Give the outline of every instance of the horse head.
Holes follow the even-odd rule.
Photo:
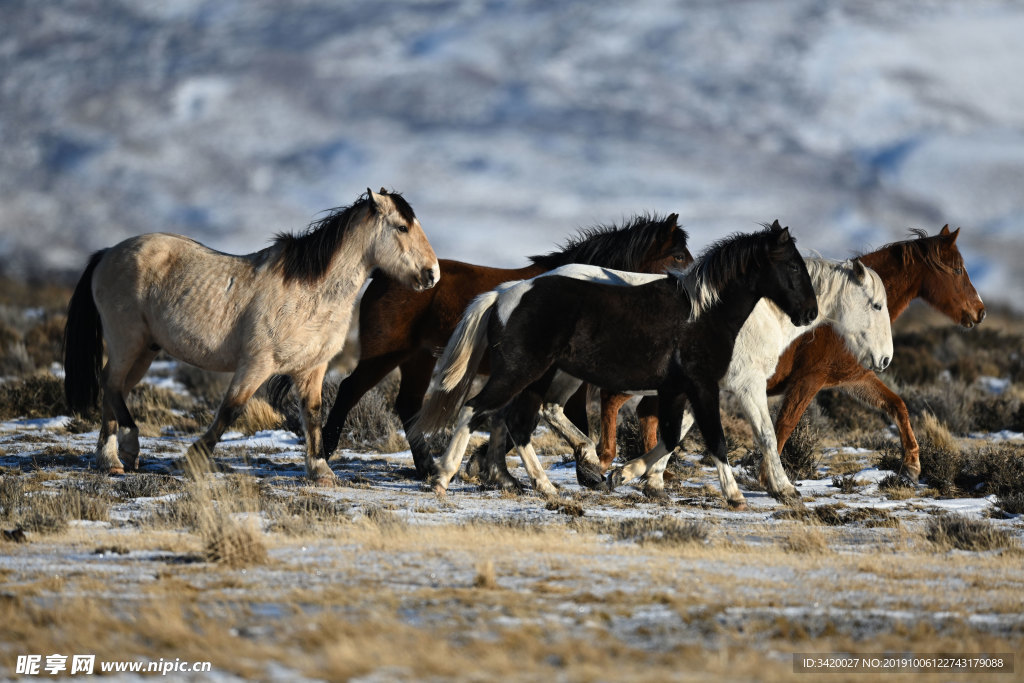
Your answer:
[[[681,271],[693,263],[694,258],[687,246],[688,236],[685,230],[678,225],[678,214],[674,213],[668,216],[660,223],[658,233],[652,241],[650,247],[644,256],[641,272],[662,273],[669,271]]]
[[[768,253],[769,267],[761,269],[759,286],[761,291],[781,308],[796,326],[803,326],[811,323],[818,315],[818,302],[804,260],[796,249],[795,241],[790,234],[788,227],[783,228],[776,219],[767,229],[765,247]]]
[[[367,188],[367,205],[369,217],[377,220],[378,227],[373,252],[375,264],[391,277],[418,291],[429,289],[437,283],[440,277],[438,260],[423,230],[410,205],[401,195],[382,188],[378,194]]]
[[[875,271],[865,266],[856,258],[842,263],[836,274],[842,279],[830,315],[832,326],[844,339],[849,350],[858,360],[860,364],[875,371],[883,371],[889,364],[893,356],[893,344],[887,299],[884,283]]]
[[[985,306],[970,279],[956,243],[960,228],[951,232],[947,223],[940,231],[938,235],[920,240],[923,246],[930,251],[930,255],[935,262],[934,267],[924,269],[920,294],[926,301],[955,322],[966,328],[971,328],[983,321],[986,314]]]

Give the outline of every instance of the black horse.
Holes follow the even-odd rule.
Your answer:
[[[664,443],[677,444],[686,400],[692,403],[697,424],[718,467],[723,492],[732,507],[743,507],[744,501],[728,465],[726,444],[719,413],[719,383],[730,362],[736,335],[758,301],[765,296],[781,307],[796,325],[806,325],[817,316],[817,302],[809,275],[788,229],[775,222],[758,233],[737,235],[711,245],[687,272],[635,286],[615,286],[553,275],[508,284],[478,297],[467,309],[438,366],[433,394],[424,406],[417,428],[427,433],[451,423],[455,409],[468,394],[475,367],[486,347],[490,354],[491,375],[481,391],[462,406],[455,433],[431,483],[438,493],[445,491],[464,454],[470,432],[518,396],[518,400],[493,429],[508,431],[536,488],[547,495],[555,491],[536,458],[529,439],[538,421],[538,409],[559,370],[611,391],[655,390],[660,398],[661,442],[642,458],[608,475],[609,487],[639,475],[667,453]]]

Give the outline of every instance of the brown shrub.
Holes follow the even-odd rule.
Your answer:
[[[63,363],[63,338],[66,316],[62,314],[49,316],[29,329],[24,337],[25,346],[35,366],[41,368],[49,368],[53,362]]]
[[[0,419],[9,419],[18,417],[37,418],[68,414],[64,396],[63,382],[48,372],[41,372],[22,379],[0,383]]]
[[[820,411],[813,403],[802,417],[787,441],[780,455],[783,467],[788,477],[792,480],[817,478],[817,467],[822,459],[822,452],[821,448],[823,419]]]
[[[1017,547],[1017,542],[1008,532],[995,526],[990,520],[974,519],[955,513],[933,517],[929,522],[925,531],[926,538],[941,549],[953,548],[970,551],[986,551]]]

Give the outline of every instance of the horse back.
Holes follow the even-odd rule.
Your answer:
[[[263,260],[262,255],[233,256],[210,249],[186,237],[163,233],[150,233],[128,239],[109,249],[97,267],[93,280],[93,291],[105,328],[120,335],[128,346],[157,345],[180,359],[214,369],[233,367],[240,352],[242,340],[248,333],[241,325],[254,298],[271,296],[279,289],[270,285],[271,278],[259,279],[258,272]],[[253,327],[257,321],[248,321],[247,327]]]
[[[514,355],[520,353],[542,359],[575,376],[609,389],[654,389],[667,373],[669,365],[683,338],[689,312],[689,300],[672,281],[663,280],[645,285],[630,287],[600,284],[557,276],[535,279],[496,337],[503,363],[518,362]],[[505,344],[511,334],[515,340],[515,344]],[[492,317],[492,325],[500,324]]]
[[[493,268],[442,258],[439,262],[442,276],[437,285],[429,290],[417,292],[407,288],[379,271],[375,273],[362,299],[359,310],[361,355],[365,358],[396,350],[411,350],[422,348],[432,351],[445,345],[453,332],[464,311],[474,297],[507,281],[530,278],[544,271],[535,266],[517,269]]]

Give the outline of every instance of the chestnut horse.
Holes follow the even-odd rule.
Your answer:
[[[469,303],[477,295],[507,281],[527,279],[568,263],[585,263],[623,270],[658,273],[687,266],[694,260],[687,248],[687,233],[677,225],[678,214],[664,216],[638,215],[622,226],[599,226],[584,230],[561,249],[546,255],[530,257],[531,265],[517,269],[501,269],[442,259],[440,263],[444,277],[431,291],[413,292],[383,273],[375,273],[362,299],[359,312],[360,359],[352,373],[342,381],[324,427],[324,447],[327,458],[336,449],[347,415],[363,395],[397,367],[401,370],[400,388],[394,406],[407,432],[418,478],[426,478],[432,467],[432,457],[425,443],[411,427],[424,399],[435,363],[435,352],[444,347]],[[486,361],[479,371],[487,373]]]
[[[102,383],[102,417],[96,454],[96,468],[114,474],[137,468],[140,447],[137,427],[124,401],[160,351],[204,369],[234,373],[212,425],[189,449],[185,460],[192,471],[208,469],[210,452],[259,386],[275,372],[290,374],[300,391],[306,432],[306,475],[317,484],[330,484],[336,479],[323,456],[320,435],[321,385],[328,361],[341,350],[348,331],[354,299],[373,268],[381,268],[410,289],[426,290],[438,283],[440,265],[410,205],[399,193],[369,191],[352,204],[312,224],[304,235],[281,234],[262,251],[240,256],[218,252],[180,235],[154,233],[133,237],[93,255],[72,296],[65,331],[65,388],[68,405],[78,413],[95,403]],[[107,360],[101,370],[105,341]]]
[[[915,483],[920,473],[919,449],[904,401],[881,381],[874,372],[861,366],[844,341],[829,325],[798,337],[783,353],[767,386],[768,395],[784,395],[775,422],[777,448],[780,453],[813,397],[822,388],[837,387],[886,412],[899,428],[903,453],[902,474]],[[985,319],[985,307],[968,275],[956,243],[960,229],[951,232],[947,224],[934,237],[919,229],[911,230],[915,238],[886,245],[858,258],[863,264],[877,272],[885,286],[890,320],[894,320],[905,311],[911,300],[919,297],[963,327],[971,328]],[[644,399],[638,409],[647,450],[657,441],[657,406],[649,399]],[[606,468],[614,458],[615,434],[604,429],[608,422],[604,413],[600,459]],[[603,403],[602,413],[615,412],[629,396],[617,396]],[[762,480],[765,476],[765,458],[762,462]]]

